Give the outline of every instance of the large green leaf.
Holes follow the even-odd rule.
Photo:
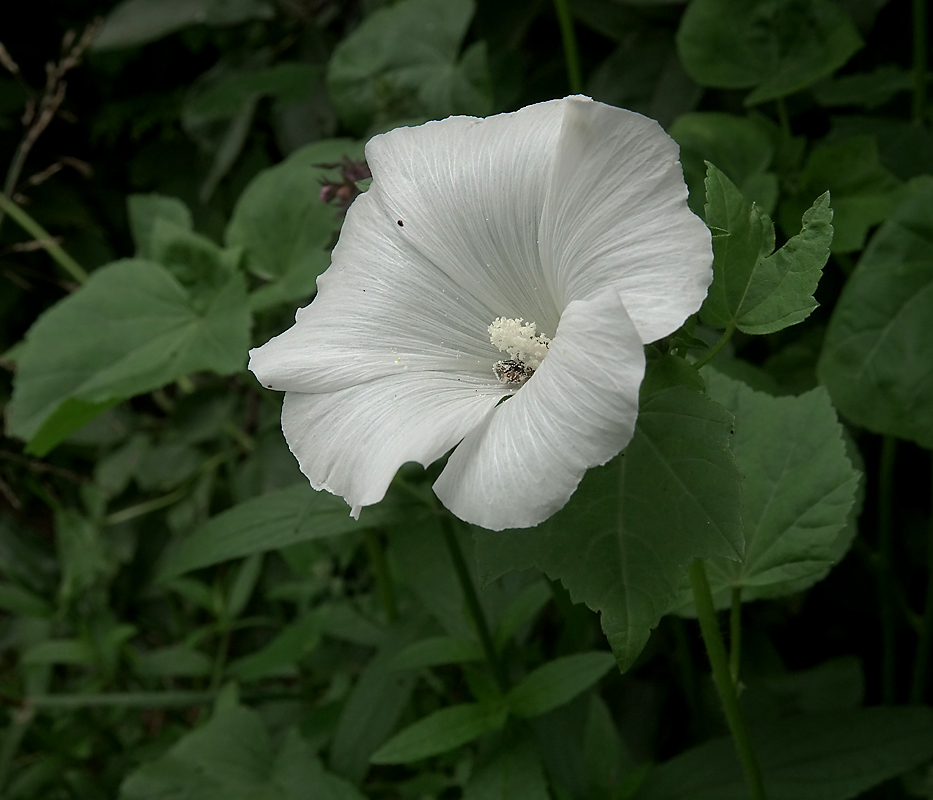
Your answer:
[[[707,170],[705,161],[711,162],[738,187],[744,196],[766,210],[774,209],[778,189],[776,176],[766,172],[774,155],[774,145],[767,131],[751,119],[718,112],[699,112],[682,115],[667,131],[680,146],[685,179],[690,190],[690,207],[702,216],[706,197],[705,182]]]
[[[334,178],[335,170],[322,165],[340,163],[344,158],[357,159],[362,158],[362,144],[348,139],[334,139],[311,144],[294,153],[282,163],[258,174],[240,196],[225,234],[227,246],[240,246],[245,250],[249,269],[257,275],[272,282],[256,291],[251,298],[251,307],[261,309],[291,299],[310,300],[316,289],[316,279],[330,264],[329,246],[339,225],[334,208],[321,200],[321,180]]]
[[[713,233],[714,280],[701,310],[701,318],[708,325],[721,328],[733,326],[746,333],[762,334],[775,332],[805,319],[817,305],[813,295],[828,257],[833,234],[832,217],[828,193],[820,196],[803,216],[801,231],[773,253],[775,240],[774,227],[769,217],[748,201],[730,180],[713,165],[709,163],[706,184],[707,195],[706,220]]]
[[[93,41],[93,48],[99,50],[122,48],[139,45],[159,39],[176,31],[197,24],[220,26],[237,24],[252,19],[267,19],[273,16],[272,6],[263,0],[125,0],[109,13]]]
[[[796,192],[784,200],[779,208],[781,224],[787,234],[796,229],[797,221],[805,211],[812,197],[828,191],[832,195],[834,234],[831,248],[834,253],[848,253],[863,249],[869,229],[885,220],[896,204],[900,182],[880,162],[875,138],[871,136],[855,136],[843,141],[819,145],[813,149],[796,183]]]
[[[565,508],[536,529],[499,532],[475,531],[476,550],[481,572],[488,581],[506,572],[537,567],[566,586],[575,602],[582,602],[601,613],[601,622],[621,669],[631,665],[676,593],[685,570],[694,557],[740,557],[742,552],[739,477],[729,445],[733,416],[700,393],[675,385],[643,399],[634,436],[626,451],[606,466],[590,470]]]
[[[415,761],[450,750],[467,743],[486,733],[499,729],[505,724],[507,713],[505,708],[473,703],[468,703],[443,708],[412,724],[391,738],[372,756],[371,761],[377,764],[397,764]]]
[[[800,716],[771,722],[752,733],[769,800],[848,800],[889,779],[905,773],[933,756],[933,712],[927,708],[900,707],[836,711],[829,714]],[[650,774],[638,800],[748,800],[748,789],[731,740],[722,738],[710,741],[659,766]]]
[[[246,501],[214,517],[188,537],[166,559],[158,576],[163,580],[196,569],[236,558],[280,548],[303,541],[340,535],[384,524],[395,513],[383,505],[367,509],[358,521],[351,517],[346,503],[340,498],[327,492],[313,490],[309,485],[298,485]]]
[[[454,114],[487,115],[492,109],[485,45],[481,43],[474,44],[458,59],[460,48],[474,12],[473,0],[402,0],[388,7],[378,9],[336,47],[328,68],[327,82],[332,100],[345,126],[360,134],[369,126],[407,117],[441,118]]]
[[[874,236],[847,284],[830,320],[817,372],[842,414],[856,424],[873,431],[914,441],[927,448],[933,448],[933,348],[929,322],[933,320],[933,178],[917,179],[915,189]]]
[[[114,402],[152,390],[185,375],[204,370],[226,375],[244,368],[249,341],[250,318],[243,279],[235,273],[206,304],[196,304],[191,294],[161,265],[143,260],[124,260],[96,270],[86,285],[45,312],[27,333],[25,346],[19,357],[13,398],[8,410],[9,432],[26,440],[43,437],[43,425],[55,423],[54,413],[70,400],[84,404],[84,408],[101,411]]]
[[[744,600],[781,594],[783,586],[797,592],[819,579],[846,552],[853,531],[847,525],[860,479],[847,455],[841,426],[826,391],[819,388],[800,396],[772,397],[708,369],[704,370],[709,395],[735,415],[735,434],[731,443],[742,479],[743,518],[746,549],[743,563],[717,558],[708,559],[707,570],[714,593],[720,593],[720,605],[728,604],[730,588],[742,588]],[[685,590],[681,599],[690,603],[690,592]]]
[[[808,87],[841,67],[863,44],[851,17],[830,0],[774,0],[770,2],[755,0],[694,0],[687,7],[677,35],[677,45],[685,68],[696,81],[705,86],[735,89],[756,87],[745,99],[747,106],[782,97]]]

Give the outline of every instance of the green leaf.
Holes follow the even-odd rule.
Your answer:
[[[847,253],[861,250],[864,246],[868,231],[887,217],[896,204],[900,182],[880,164],[876,140],[869,136],[856,136],[840,142],[815,146],[797,182],[797,192],[782,203],[779,209],[781,225],[787,233],[796,229],[797,221],[813,197],[827,191],[831,193],[834,213],[833,222],[835,230],[831,248],[833,253]]]
[[[228,674],[242,681],[250,681],[259,679],[267,676],[294,672],[294,665],[301,659],[316,648],[321,639],[322,624],[318,614],[306,614],[305,616],[283,627],[271,642],[259,651],[233,661],[228,668]]]
[[[371,757],[394,729],[409,703],[416,680],[414,674],[395,671],[390,666],[395,655],[411,641],[413,632],[403,629],[394,630],[376,655],[364,668],[343,705],[330,748],[330,765],[333,770],[355,782],[361,782],[369,768]]]
[[[833,212],[829,205],[829,194],[823,194],[803,216],[801,231],[774,253],[774,229],[770,218],[746,200],[732,182],[712,164],[708,164],[706,220],[713,233],[714,280],[701,310],[701,319],[708,325],[721,328],[734,327],[746,333],[761,334],[774,332],[804,320],[817,305],[813,295],[828,257],[833,234]]]
[[[213,663],[211,659],[203,653],[183,646],[172,646],[153,650],[141,654],[135,666],[135,674],[146,677],[207,677],[211,675]]]
[[[503,708],[472,703],[447,707],[435,712],[402,730],[383,745],[371,756],[371,762],[377,764],[394,764],[409,763],[448,751],[465,744],[486,733],[499,729],[505,724],[507,711]]]
[[[690,207],[702,217],[706,195],[705,186],[707,160],[712,163],[737,186],[747,199],[766,209],[773,208],[777,198],[777,178],[770,173],[766,174],[774,153],[774,145],[767,131],[750,119],[717,112],[687,113],[677,119],[667,132],[680,146],[684,176],[690,190]]]
[[[359,790],[347,781],[326,771],[311,747],[293,728],[287,735],[281,751],[276,757],[272,771],[272,781],[275,786],[283,789],[288,800],[366,800]]]
[[[273,282],[255,292],[251,298],[251,306],[257,310],[292,299],[310,299],[316,288],[316,279],[330,264],[329,245],[339,224],[334,209],[320,198],[321,180],[335,178],[335,170],[321,165],[340,163],[344,158],[357,159],[362,157],[362,144],[345,138],[312,143],[295,153],[282,163],[258,174],[240,196],[225,234],[226,245],[243,247],[247,257],[247,266],[257,276]]]
[[[852,422],[871,431],[914,441],[926,448],[933,448],[933,370],[933,340],[930,335],[930,321],[933,317],[933,178],[922,178],[913,183],[914,191],[895,211],[875,235],[845,287],[831,319],[818,365],[818,376],[842,414]]]
[[[688,73],[701,85],[727,89],[756,88],[744,99],[747,106],[786,96],[805,88],[828,76],[847,62],[863,43],[851,18],[830,0],[780,0],[764,3],[753,0],[695,0],[687,6],[677,36],[677,44],[682,62]]]
[[[542,715],[568,702],[600,680],[615,664],[612,654],[604,652],[590,652],[560,657],[538,668],[526,676],[509,691],[506,700],[510,710],[518,716],[528,718]]]
[[[349,129],[361,135],[368,127],[407,117],[443,118],[455,114],[485,115],[492,111],[492,102],[484,42],[473,44],[458,61],[460,49],[474,12],[473,0],[403,0],[376,10],[336,47],[328,67],[327,83],[331,98],[341,119]]]
[[[635,769],[635,763],[620,735],[610,712],[605,703],[596,692],[590,696],[587,713],[583,744],[585,768],[590,797],[612,796],[612,792]]]
[[[474,531],[479,569],[487,582],[506,572],[537,567],[566,586],[575,602],[583,602],[601,614],[601,622],[622,670],[631,665],[671,601],[688,566],[695,557],[739,557],[742,552],[739,477],[729,445],[733,416],[700,393],[678,385],[642,399],[634,437],[624,453],[605,466],[589,470],[566,507],[536,529],[499,532]]]
[[[159,573],[158,580],[165,580],[192,570],[233,559],[280,548],[303,541],[340,535],[384,524],[393,512],[380,506],[365,510],[360,522],[350,517],[348,507],[342,499],[323,491],[318,492],[305,485],[299,485],[246,501],[214,517],[189,536],[168,556]]]
[[[532,744],[526,740],[513,743],[503,749],[497,749],[490,760],[477,766],[464,789],[463,800],[550,800],[547,784],[541,760]]]
[[[101,410],[116,401],[152,390],[185,375],[204,370],[226,375],[243,368],[248,347],[250,321],[243,279],[235,274],[202,311],[197,311],[188,292],[160,264],[139,260],[124,260],[104,267],[93,273],[87,284],[43,314],[27,333],[26,344],[19,361],[12,400],[8,408],[10,433],[30,441],[69,398],[97,406]],[[86,412],[76,418],[87,419]]]
[[[884,104],[897,94],[912,90],[914,83],[914,77],[910,72],[893,65],[885,65],[869,73],[857,73],[825,81],[814,87],[813,94],[821,105],[830,107],[847,106],[859,106],[870,109]]]
[[[736,416],[732,447],[742,479],[742,516],[745,529],[745,559],[741,563],[713,557],[706,563],[713,594],[720,593],[718,606],[728,605],[730,588],[743,588],[742,600],[780,595],[783,583],[798,591],[819,580],[846,551],[836,546],[841,535],[850,541],[847,525],[860,479],[847,454],[841,425],[826,390],[819,388],[798,397],[775,397],[754,390],[709,368],[703,370],[710,396]],[[681,598],[690,603],[690,592],[685,590]]]
[[[769,800],[848,800],[923,763],[933,755],[933,712],[927,708],[901,707],[835,711],[830,714],[802,716],[773,721],[751,733],[761,767]],[[659,766],[650,774],[638,800],[747,800],[748,790],[731,739],[721,738],[710,741]]]
[[[504,609],[495,631],[495,643],[498,648],[504,647],[511,637],[523,627],[533,620],[554,596],[550,588],[543,580],[536,580],[522,590],[519,595]]]
[[[38,643],[28,648],[23,654],[21,660],[24,665],[57,664],[82,665],[94,664],[95,659],[94,653],[91,647],[86,641],[74,639],[57,639]]]
[[[26,451],[41,458],[60,443],[121,401],[120,397],[98,403],[93,403],[73,398],[67,398],[47,417],[29,441]]]
[[[438,636],[423,639],[408,646],[392,658],[388,668],[395,670],[408,670],[421,669],[441,665],[482,661],[485,655],[479,644],[470,639],[448,636]]]
[[[136,254],[139,258],[158,260],[152,256],[151,241],[154,226],[159,219],[172,223],[184,230],[194,230],[190,211],[182,201],[176,198],[155,194],[137,194],[127,197],[127,212],[131,231],[136,248]]]
[[[130,47],[153,41],[195,24],[205,24],[215,26],[233,25],[252,19],[269,19],[274,15],[271,6],[262,0],[125,0],[109,13],[93,41],[92,49],[103,50]]]

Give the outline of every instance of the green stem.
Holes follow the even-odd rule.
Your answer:
[[[86,282],[89,274],[53,240],[52,236],[17,204],[4,195],[0,193],[0,209],[11,217],[28,233],[38,241],[42,242],[44,248],[75,281],[82,283]]]
[[[730,642],[729,661],[733,684],[738,688],[741,658],[741,632],[742,628],[741,615],[742,602],[741,598],[742,587],[732,587],[731,596],[730,619]]]
[[[926,104],[927,62],[927,33],[926,0],[913,0],[913,51],[914,73],[913,108],[913,121],[918,124],[922,124]]]
[[[786,105],[783,98],[776,98],[776,107],[782,136],[785,141],[789,141],[792,137],[792,132],[790,124],[790,120]]]
[[[382,545],[378,536],[372,529],[365,529],[364,538],[371,565],[373,569],[377,585],[383,604],[387,620],[390,624],[395,622],[398,618],[398,610],[391,578]]]
[[[14,759],[19,749],[21,742],[34,715],[33,709],[26,707],[22,707],[11,712],[11,721],[0,744],[0,798],[4,797],[6,789],[10,776]]]
[[[933,491],[931,491],[931,505],[929,522],[927,564],[927,583],[924,610],[913,670],[913,676],[911,694],[911,703],[920,704],[924,702],[926,693],[931,647],[933,647]]]
[[[879,500],[879,544],[880,568],[879,583],[882,631],[882,698],[885,705],[893,705],[895,701],[895,635],[896,617],[895,576],[893,570],[893,478],[897,441],[893,436],[884,436],[881,457],[878,494]]]
[[[730,340],[736,328],[734,323],[730,323],[720,339],[699,359],[694,363],[694,367],[698,370],[702,367],[709,363]]]
[[[696,559],[689,568],[689,576],[701,631],[712,670],[712,676],[718,692],[729,729],[738,753],[753,800],[766,800],[762,776],[741,711],[730,672],[725,648],[718,624],[716,613],[704,563],[701,559]]]
[[[190,487],[184,486],[166,495],[134,505],[108,515],[105,519],[105,525],[117,525],[172,505],[183,498],[189,492]]]
[[[491,633],[471,576],[458,541],[453,521],[447,513],[440,511],[440,520],[446,545],[449,551],[471,616],[479,636],[488,662],[500,691],[504,693],[508,692],[508,683],[495,647]]]
[[[24,700],[23,707],[41,711],[55,712],[69,709],[114,707],[129,708],[160,708],[183,707],[213,704],[218,692],[210,691],[182,691],[127,692],[123,693],[55,694],[33,696]],[[293,692],[280,691],[243,692],[243,701],[252,701],[295,698],[301,696]]]
[[[553,0],[561,31],[569,87],[572,94],[581,94],[583,90],[582,75],[572,14],[567,0]]]

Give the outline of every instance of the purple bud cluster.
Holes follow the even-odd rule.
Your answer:
[[[322,179],[322,185],[319,196],[323,202],[336,204],[340,211],[341,215],[345,214],[351,203],[361,192],[356,184],[358,181],[372,177],[371,171],[364,160],[356,161],[344,156],[340,162],[315,164],[315,167],[340,170],[340,180],[330,180]]]

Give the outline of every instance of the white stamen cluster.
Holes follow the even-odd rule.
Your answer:
[[[501,383],[522,385],[532,376],[547,354],[550,342],[549,338],[542,334],[537,334],[535,322],[526,323],[521,319],[514,319],[499,317],[488,327],[491,343],[500,350],[508,353],[512,358],[494,363],[493,371]]]

